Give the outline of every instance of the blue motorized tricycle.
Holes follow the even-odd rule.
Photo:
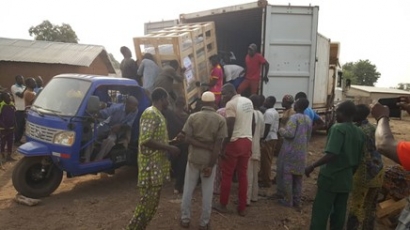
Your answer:
[[[142,113],[151,103],[145,90],[138,86],[136,81],[129,79],[99,76],[65,74],[55,76],[40,93],[31,107],[27,112],[26,133],[26,143],[20,146],[17,151],[24,156],[15,166],[12,177],[12,181],[15,188],[22,195],[33,198],[41,198],[49,195],[57,189],[61,182],[65,171],[67,177],[72,177],[103,172],[110,172],[122,166],[129,165],[137,165],[136,161],[138,150],[139,119]],[[118,139],[108,155],[104,159],[87,161],[85,159],[86,154],[95,154],[100,144],[97,139],[97,133],[102,121],[95,118],[95,114],[99,112],[102,107],[106,107],[116,103],[122,103],[128,96],[134,96],[139,100],[138,113],[132,127],[123,139]]]

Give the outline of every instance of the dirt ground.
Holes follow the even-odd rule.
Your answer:
[[[118,170],[114,176],[102,178],[98,175],[92,175],[68,179],[64,179],[57,191],[49,197],[43,199],[40,205],[33,207],[22,206],[12,201],[16,193],[12,185],[11,176],[15,163],[7,163],[4,170],[0,170],[0,229],[5,230],[11,229],[28,230],[50,230],[77,229],[91,230],[95,229],[108,230],[122,229],[128,222],[138,201],[137,180],[137,172],[135,168],[125,168]],[[282,229],[301,230],[308,229],[312,204],[316,190],[316,180],[318,169],[316,169],[313,176],[304,179],[304,201],[302,212],[280,206],[275,201],[267,200],[262,197],[248,209],[248,216],[240,217],[235,213],[222,215],[216,212],[212,212],[212,228],[218,230],[232,229],[239,230],[255,229],[278,230]],[[159,209],[149,226],[149,230],[168,229],[179,229],[180,203],[181,195],[173,195],[173,188],[172,183],[168,183],[163,190]],[[308,161],[312,162],[318,159],[321,155],[326,138],[325,133],[318,133],[313,136],[309,150]],[[410,118],[406,117],[402,120],[392,120],[392,127],[396,138],[410,140]],[[194,195],[191,229],[197,229],[201,206],[200,189],[197,188]],[[230,209],[235,210],[233,204],[237,199],[237,184],[233,184]],[[268,190],[261,190],[260,194],[273,193],[274,187]],[[394,164],[389,160],[385,160],[386,165]],[[380,225],[378,229],[389,229]]]

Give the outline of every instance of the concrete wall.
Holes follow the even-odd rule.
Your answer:
[[[25,77],[31,77],[42,76],[45,84],[53,77],[56,75],[66,73],[71,73],[92,74],[108,76],[108,69],[100,55],[93,61],[93,63],[88,67],[76,66],[57,64],[34,63],[18,62],[6,62],[0,61],[0,86],[1,86],[10,90],[10,88],[15,82],[15,75],[21,75]]]

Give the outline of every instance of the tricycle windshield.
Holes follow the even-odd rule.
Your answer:
[[[36,99],[32,107],[34,109],[42,113],[58,114],[60,116],[72,116],[76,115],[81,104],[85,96],[91,85],[91,82],[83,80],[66,78],[53,78],[41,92]]]

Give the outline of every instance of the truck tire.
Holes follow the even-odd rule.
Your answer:
[[[46,197],[53,193],[59,186],[62,180],[63,176],[63,171],[59,170],[53,163],[45,167],[45,171],[43,174],[41,171],[42,165],[42,161],[44,157],[25,157],[16,164],[12,176],[12,182],[15,189],[22,195],[31,198],[41,198]]]

